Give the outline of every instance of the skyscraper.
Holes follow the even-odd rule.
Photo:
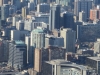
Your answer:
[[[65,29],[61,29],[60,32],[62,38],[63,36],[64,40],[64,48],[66,48],[66,52],[75,52],[75,31],[71,30],[73,29],[67,28]]]
[[[1,20],[6,20],[7,17],[9,17],[9,5],[5,4],[6,5],[1,6]]]
[[[29,12],[29,11],[28,7],[23,7],[22,10],[22,17],[25,18],[26,18]]]
[[[8,4],[8,0],[0,0],[0,6],[2,6],[4,4]]]
[[[75,0],[74,9],[74,14],[78,16],[79,14],[79,12],[84,11],[86,14],[86,18],[89,18],[90,9],[92,8],[92,0]]]
[[[12,67],[16,69],[21,69],[27,66],[27,48],[26,44],[22,41],[14,41],[10,43],[9,44],[9,55],[8,66]]]
[[[52,5],[50,11],[49,24],[49,30],[58,29],[60,28],[60,5],[54,4],[56,5]]]
[[[83,12],[79,12],[79,21],[82,22],[82,21],[86,22],[86,13],[82,11]]]
[[[74,26],[74,18],[72,13],[68,12],[65,12],[61,13],[61,20],[62,18],[61,22],[62,20],[61,25],[65,28],[72,28],[73,30]]]
[[[45,45],[45,35],[43,29],[37,28],[38,29],[34,29],[31,33],[31,46],[33,46],[35,48],[43,48]]]

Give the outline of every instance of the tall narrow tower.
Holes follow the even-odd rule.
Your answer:
[[[49,30],[58,29],[60,28],[60,5],[55,5],[51,6],[50,12],[49,23]]]

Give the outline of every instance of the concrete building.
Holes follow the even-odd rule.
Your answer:
[[[75,40],[76,36],[75,38],[76,32],[69,28],[63,29],[63,27],[60,31],[60,36],[64,38],[64,48],[66,48],[66,52],[75,52]]]
[[[37,12],[48,13],[49,13],[50,9],[50,4],[42,3],[40,4],[38,4],[37,7]]]
[[[60,47],[64,47],[64,38],[60,37],[56,37],[52,35],[47,35],[45,38],[45,48],[48,48],[48,46],[53,46]]]
[[[9,55],[8,66],[13,68],[16,69],[22,69],[26,67],[27,65],[27,49],[26,44],[22,41],[14,41],[10,43],[9,44]]]
[[[100,19],[100,10],[98,9],[91,9],[90,12],[90,18],[91,20],[95,20]]]
[[[70,75],[70,74],[73,75],[87,75],[87,71],[88,71],[86,67],[81,65],[74,64],[70,62],[63,60],[52,60],[50,61],[45,61],[42,66],[42,68],[41,75],[50,75],[48,74],[53,75],[67,75],[65,74]]]
[[[74,9],[74,14],[78,16],[79,16],[79,12],[84,11],[86,14],[86,18],[89,18],[90,13],[90,9],[92,9],[92,0],[75,0]]]
[[[86,61],[86,65],[94,69],[95,71],[96,69],[97,74],[100,74],[100,57],[87,57]]]
[[[36,29],[34,29],[31,33],[31,46],[33,46],[35,48],[43,48],[45,45],[45,34],[43,30],[44,29],[38,28]]]
[[[50,11],[49,24],[49,30],[58,29],[60,29],[60,7],[62,6],[58,5],[52,5]]]
[[[82,12],[79,12],[79,21],[82,22],[86,22],[87,21],[86,14],[83,10]]]

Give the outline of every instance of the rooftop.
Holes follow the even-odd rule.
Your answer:
[[[22,41],[18,40],[16,41],[15,42],[16,45],[21,45],[26,44]]]
[[[100,57],[88,57],[89,59],[97,61],[100,61]]]
[[[42,28],[38,28],[36,29],[35,29],[31,32],[34,33],[44,33],[44,30]]]
[[[87,68],[85,66],[76,64],[65,60],[59,59],[56,60],[46,61],[46,63],[54,65],[59,65],[69,67],[74,67],[75,69],[75,67],[83,70],[87,70]]]

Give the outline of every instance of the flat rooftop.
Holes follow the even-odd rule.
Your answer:
[[[15,42],[16,45],[21,45],[25,44],[23,41],[17,40]]]
[[[76,64],[62,59],[58,59],[56,60],[46,61],[46,63],[53,65],[57,65],[69,67],[74,67],[75,69],[75,67],[80,69],[83,70],[87,70],[86,66]]]
[[[100,61],[100,57],[86,57],[92,60],[99,61]]]

